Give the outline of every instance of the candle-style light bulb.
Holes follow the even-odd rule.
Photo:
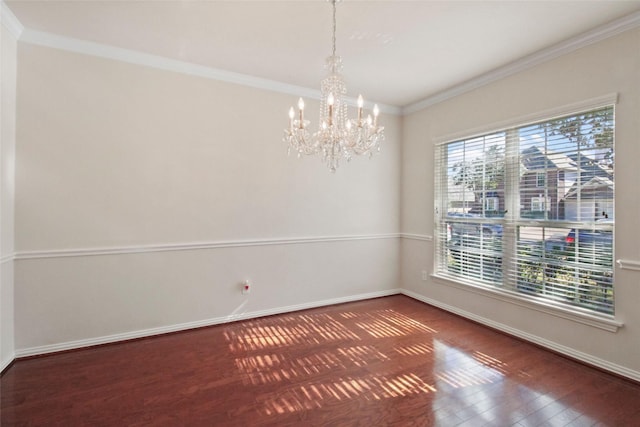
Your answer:
[[[304,128],[304,112],[303,114],[304,108],[304,102],[302,98],[299,98],[298,104],[299,112],[299,128],[302,129]]]

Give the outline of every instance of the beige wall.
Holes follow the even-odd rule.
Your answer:
[[[14,284],[13,280],[14,226],[14,192],[15,138],[16,90],[16,39],[4,26],[0,24],[0,103],[0,212],[0,371],[14,359]]]
[[[387,138],[382,156],[355,160],[332,176],[316,158],[287,158],[281,138],[292,96],[27,44],[18,44],[16,218],[15,304],[7,304],[6,287],[13,297],[13,280],[3,278],[3,318],[2,355],[12,353],[13,323],[15,317],[15,353],[27,355],[243,317],[392,292],[400,285],[408,293],[626,375],[640,379],[640,317],[637,272],[616,269],[616,316],[625,326],[614,334],[421,277],[422,270],[432,272],[433,188],[433,142],[444,136],[507,121],[614,92],[618,93],[616,147],[616,258],[640,261],[639,233],[635,224],[640,208],[637,171],[640,101],[640,31],[633,30],[402,118],[386,116]],[[240,281],[251,278],[254,290],[247,296],[240,295]],[[308,101],[310,118],[317,117],[317,103]],[[406,238],[391,238],[400,230]]]
[[[399,241],[385,236],[399,230],[400,118],[384,116],[387,137],[382,154],[371,159],[357,158],[332,175],[319,159],[287,157],[282,137],[289,106],[297,102],[297,97],[100,58],[21,43],[19,49],[16,191],[16,346],[18,354],[49,346],[221,318],[396,290],[399,280]],[[246,297],[240,294],[240,281],[251,278],[254,290]],[[317,104],[310,101],[309,115],[315,121]],[[105,255],[105,247],[118,253]]]
[[[620,100],[616,106],[616,216],[615,259],[640,261],[640,230],[637,226],[637,219],[640,215],[640,194],[637,190],[640,174],[637,162],[640,157],[640,102],[640,31],[633,30],[579,50],[405,117],[403,127],[402,211],[401,232],[429,236],[433,235],[433,175],[434,142],[446,136],[505,122],[529,115],[617,92]],[[616,268],[615,274],[616,302],[616,319],[624,323],[624,327],[613,333],[472,292],[431,279],[422,282],[420,271],[433,271],[433,241],[403,239],[401,253],[402,286],[408,291],[469,316],[529,338],[621,373],[640,378],[640,322],[638,272]]]

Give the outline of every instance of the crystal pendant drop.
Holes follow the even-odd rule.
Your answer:
[[[335,172],[339,165],[341,160],[349,161],[355,155],[366,155],[370,157],[375,153],[380,151],[380,145],[384,138],[384,127],[378,125],[379,108],[375,104],[373,108],[373,119],[369,114],[367,119],[363,119],[364,100],[359,96],[357,104],[357,119],[348,119],[348,108],[346,100],[347,89],[342,74],[342,59],[335,54],[336,12],[336,1],[333,0],[333,53],[326,60],[327,77],[321,81],[320,112],[318,131],[312,134],[308,132],[309,121],[304,119],[304,102],[301,98],[298,103],[298,111],[297,118],[293,106],[289,111],[289,126],[285,131],[283,140],[288,145],[288,153],[296,152],[299,158],[303,155],[320,155],[331,171]]]

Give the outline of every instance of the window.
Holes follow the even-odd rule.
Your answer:
[[[547,198],[540,196],[538,197],[532,197],[531,200],[531,211],[534,212],[542,212],[546,210],[546,206],[548,206],[549,202]]]
[[[613,314],[614,148],[614,108],[610,106],[438,145],[436,149],[436,274],[461,283],[487,287],[551,305],[595,313]],[[459,201],[461,193],[466,196],[463,205]]]
[[[484,200],[484,207],[485,211],[497,211],[499,206],[499,198],[497,197],[486,197]]]

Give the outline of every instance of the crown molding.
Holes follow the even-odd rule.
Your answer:
[[[8,30],[11,35],[17,39],[19,39],[24,31],[24,27],[6,4],[4,1],[0,0],[0,20],[2,25]]]
[[[0,0],[2,24],[18,39],[22,42],[94,56],[175,72],[246,86],[264,90],[320,100],[319,90],[294,85],[244,74],[209,67],[132,50],[29,29],[23,26],[4,2]],[[543,63],[579,49],[617,35],[640,26],[640,12],[636,12],[616,20],[500,67],[412,104],[402,107],[385,104],[378,104],[381,112],[394,115],[407,115],[424,109]],[[352,106],[358,105],[356,98],[346,98],[347,103]]]
[[[640,26],[640,12],[636,12],[626,16],[544,49],[481,75],[415,103],[402,107],[402,115],[407,115],[424,109],[517,73],[598,42],[617,35]]]
[[[319,90],[293,85],[277,81],[196,64],[151,54],[83,40],[25,28],[20,38],[21,42],[93,56],[174,72],[270,91],[319,100],[321,95]],[[380,111],[387,114],[401,115],[401,107],[384,104],[379,104]],[[346,98],[346,102],[352,106],[357,106],[357,98]]]

